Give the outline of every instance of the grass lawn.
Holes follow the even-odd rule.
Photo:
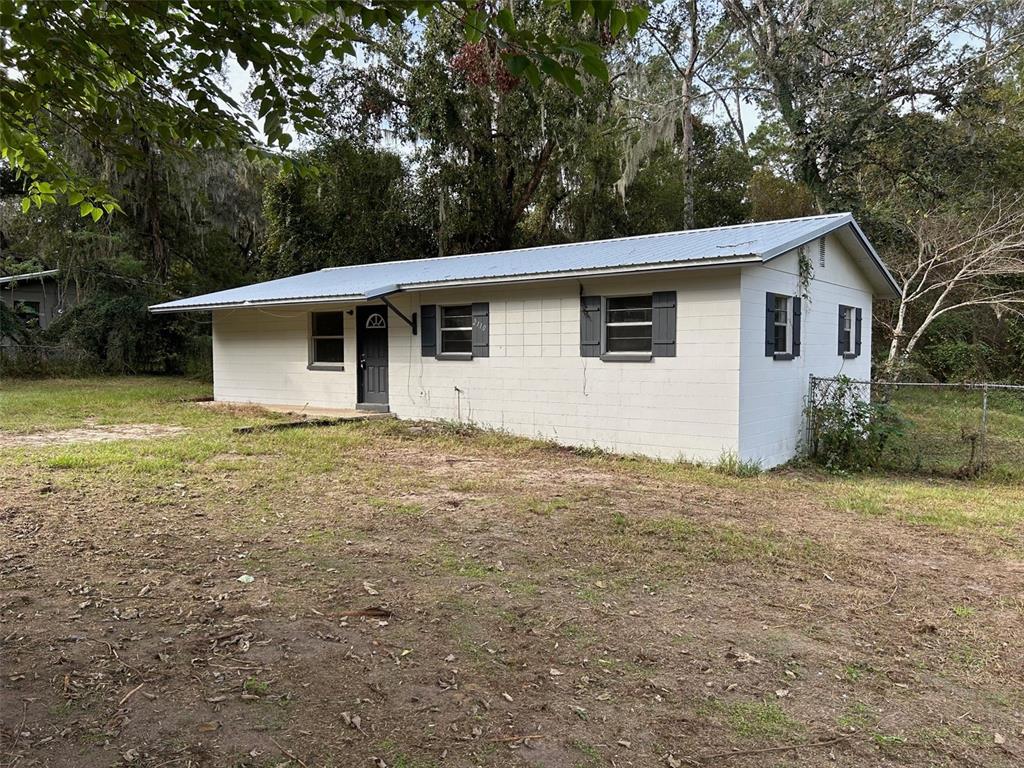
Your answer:
[[[887,463],[903,470],[927,471],[950,475],[960,472],[966,467],[982,461],[982,450],[987,474],[993,477],[1024,482],[1024,391],[992,389],[989,393],[984,445],[981,435],[983,393],[979,390],[960,390],[952,388],[905,387],[896,390],[891,397],[891,403],[905,421],[902,435],[894,440],[887,456]]]
[[[136,379],[0,383],[0,639],[0,751],[9,765],[142,766],[484,766],[823,765],[960,765],[1011,766],[1023,761],[1024,489],[1019,481],[958,481],[890,476],[835,477],[797,468],[741,479],[698,467],[579,452],[467,428],[388,421],[240,434],[232,428],[282,418],[253,410],[224,411],[188,401],[209,393],[205,386],[175,379]],[[118,430],[129,428],[136,440],[68,441],[67,429]]]

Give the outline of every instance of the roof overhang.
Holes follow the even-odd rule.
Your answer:
[[[40,280],[49,277],[55,276],[59,273],[59,269],[51,269],[31,273],[27,273],[0,277],[0,285],[10,284],[30,280]]]

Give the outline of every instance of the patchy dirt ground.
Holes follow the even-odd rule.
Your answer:
[[[232,437],[170,470],[109,470],[96,458],[78,466],[26,452],[0,467],[2,689],[0,695],[3,760],[10,766],[546,766],[1019,765],[1024,759],[1024,530],[985,536],[839,511],[796,483],[783,495],[774,479],[710,483],[640,462],[582,456],[555,448],[473,435],[435,435],[433,428],[379,423]]]
[[[44,446],[58,444],[104,442],[127,440],[142,440],[181,434],[187,430],[183,427],[154,424],[127,424],[119,425],[90,426],[72,429],[26,433],[0,433],[0,448],[27,446]]]

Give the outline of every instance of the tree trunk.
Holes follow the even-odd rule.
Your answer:
[[[684,92],[682,122],[682,150],[683,172],[683,228],[688,230],[694,228],[694,204],[693,143],[692,92],[692,82],[684,80],[683,85]]]
[[[693,141],[693,88],[699,49],[698,13],[697,0],[690,0],[688,4],[689,26],[689,52],[686,70],[683,79],[682,138],[684,204],[683,209],[683,229],[691,229],[695,226],[694,205]]]
[[[901,298],[899,307],[897,311],[897,319],[894,327],[888,355],[884,367],[885,375],[889,378],[895,378],[898,371],[901,354],[902,339],[905,333],[905,327],[907,306],[905,301]]]
[[[161,232],[161,214],[157,191],[158,183],[155,154],[148,140],[144,138],[142,142],[142,149],[147,158],[147,171],[145,177],[145,206],[144,206],[147,235],[150,241],[151,254],[156,278],[161,282],[166,281],[169,270],[168,258]]]

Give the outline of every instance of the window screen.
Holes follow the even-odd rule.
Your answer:
[[[625,352],[652,352],[652,296],[642,296],[608,298],[606,307],[605,348],[608,353]]]
[[[344,362],[344,320],[342,312],[312,313],[312,324],[311,364],[340,364]]]
[[[774,341],[775,345],[774,349],[776,354],[790,352],[790,327],[791,323],[790,312],[790,298],[785,296],[777,296],[775,298],[774,323]]]
[[[472,305],[460,305],[441,307],[440,340],[440,354],[451,353],[472,353]]]
[[[855,309],[852,307],[842,307],[841,324],[842,352],[845,354],[853,352],[854,326]]]

